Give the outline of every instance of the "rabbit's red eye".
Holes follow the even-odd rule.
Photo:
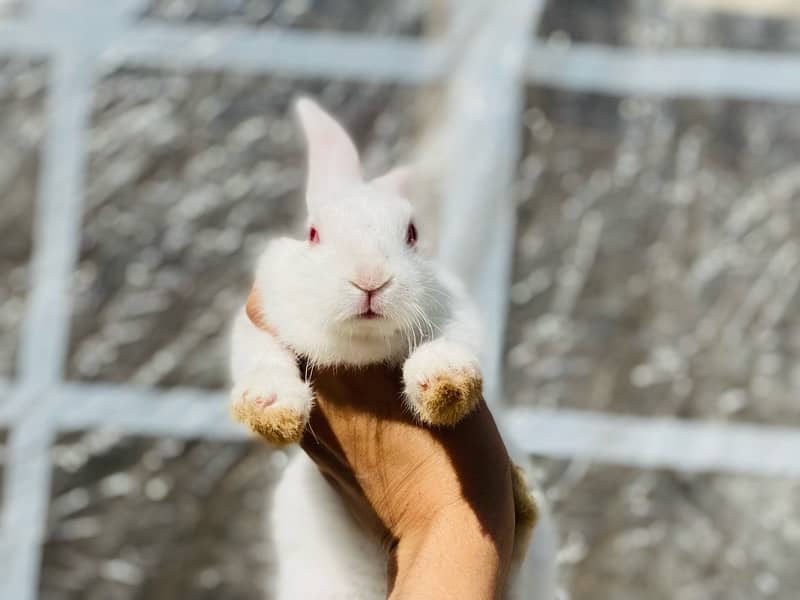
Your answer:
[[[406,241],[409,247],[414,247],[418,240],[418,232],[416,226],[411,222],[408,227],[407,232]]]
[[[314,227],[312,226],[309,230],[309,241],[313,244],[318,244],[320,241],[318,230]]]

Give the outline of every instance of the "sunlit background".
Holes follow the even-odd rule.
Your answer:
[[[562,599],[584,600],[796,600],[800,585],[800,465],[800,430],[781,431],[781,444],[767,445],[777,431],[740,426],[800,427],[800,4],[795,0],[571,0],[484,2],[477,26],[459,3],[379,0],[0,0],[0,433],[3,501],[0,598],[11,600],[266,600],[274,554],[262,525],[273,486],[288,458],[219,424],[209,437],[193,411],[159,410],[171,402],[225,419],[225,406],[227,321],[246,293],[254,260],[269,234],[298,231],[303,222],[301,144],[287,107],[300,91],[314,95],[343,121],[357,140],[372,174],[399,160],[428,159],[422,204],[428,240],[453,256],[497,255],[509,274],[469,274],[486,310],[502,350],[500,413],[574,417],[587,412],[592,423],[612,423],[605,439],[540,443],[536,429],[514,428],[516,446],[530,450],[561,530]],[[662,447],[652,462],[626,433],[649,421],[603,421],[609,415],[699,420],[725,439],[754,443],[735,456],[718,456],[697,471],[704,445]],[[531,22],[521,26],[525,58],[516,65],[505,47],[483,48],[484,65],[460,83],[451,80],[479,45],[494,15],[518,3]],[[497,139],[449,153],[440,138],[490,134],[497,119]],[[459,193],[475,189],[483,214]],[[503,207],[514,207],[516,223],[503,221]],[[616,441],[623,457],[604,453]]]

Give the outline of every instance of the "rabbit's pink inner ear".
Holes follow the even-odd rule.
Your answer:
[[[360,158],[355,144],[342,126],[315,102],[308,98],[301,98],[296,103],[296,109],[306,141],[308,156],[307,194],[309,198],[316,198],[333,189],[362,181]]]
[[[406,197],[410,194],[410,190],[412,178],[412,169],[407,166],[401,166],[393,169],[384,175],[373,180],[371,183],[379,188],[391,193]]]

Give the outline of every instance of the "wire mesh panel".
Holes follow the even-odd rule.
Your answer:
[[[797,75],[797,21],[726,15],[698,19],[699,2],[464,2],[452,13],[454,27],[426,36],[428,8],[419,3],[244,2],[0,0],[0,409],[3,479],[0,597],[18,599],[264,597],[273,558],[260,526],[287,455],[253,444],[227,419],[224,396],[226,319],[247,290],[250,269],[266,234],[298,226],[302,165],[297,135],[285,114],[292,95],[302,89],[319,97],[352,129],[374,173],[411,152],[420,124],[431,125],[431,113],[418,101],[432,86],[445,89],[441,254],[469,281],[489,322],[487,369],[493,401],[505,390],[510,406],[495,404],[517,447],[552,459],[539,463],[564,529],[565,581],[576,598],[792,597],[797,583],[786,558],[797,545],[798,430],[773,426],[797,425],[797,252]],[[467,39],[457,26],[476,6],[486,14]]]
[[[269,492],[287,460],[285,453],[249,443],[178,439],[170,437],[154,439],[95,431],[61,435],[53,447],[54,472],[49,512],[48,535],[44,548],[39,596],[45,598],[157,598],[165,600],[176,597],[248,599],[265,597],[270,573],[274,572],[274,551],[264,540],[265,515],[270,503]]]

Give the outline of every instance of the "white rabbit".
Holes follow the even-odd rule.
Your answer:
[[[258,432],[277,444],[298,441],[306,424],[313,401],[312,392],[297,369],[296,354],[306,357],[311,365],[362,365],[387,361],[404,362],[403,371],[407,404],[421,422],[436,425],[454,425],[475,407],[481,396],[481,376],[478,355],[480,341],[478,317],[456,280],[442,272],[417,249],[418,232],[410,202],[403,196],[407,171],[401,168],[368,182],[363,180],[358,152],[343,127],[311,100],[301,99],[296,106],[307,141],[309,164],[307,187],[309,235],[306,241],[283,238],[270,241],[257,266],[254,288],[273,334],[256,327],[244,308],[234,324],[232,363],[234,413],[251,422],[256,411],[263,426]]]
[[[310,99],[301,99],[295,104],[308,150],[307,204],[309,216],[307,240],[281,239],[271,241],[259,261],[250,300],[235,318],[232,349],[232,414],[269,440],[281,444],[300,441],[313,405],[313,393],[298,367],[297,356],[303,356],[310,366],[357,365],[384,362],[402,364],[406,404],[421,423],[452,427],[473,410],[481,399],[482,378],[479,364],[480,322],[461,285],[420,251],[413,209],[405,190],[408,173],[402,167],[371,181],[364,180],[357,148],[340,124]],[[270,518],[279,561],[277,599],[282,600],[375,600],[385,597],[385,561],[381,548],[361,531],[333,490],[306,456],[297,453],[279,485]]]

